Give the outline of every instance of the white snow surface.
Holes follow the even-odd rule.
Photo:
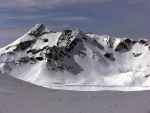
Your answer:
[[[134,91],[130,92],[112,91],[75,91],[59,90],[49,89],[32,84],[18,79],[8,75],[0,74],[0,113],[150,113],[150,91]]]
[[[112,37],[105,35],[101,35],[91,34],[84,33],[78,29],[74,30],[59,32],[54,32],[49,30],[43,26],[41,31],[37,30],[40,28],[41,24],[37,24],[36,26],[23,36],[14,42],[0,49],[0,69],[3,73],[7,73],[9,75],[31,83],[45,87],[57,89],[80,90],[88,91],[107,90],[124,90],[122,91],[146,90],[150,89],[150,47],[148,43],[143,39],[136,41],[129,39],[132,42],[124,42],[129,38],[118,38]],[[65,51],[65,49],[71,48],[71,51],[65,52],[71,57],[61,56],[59,60],[50,59],[50,53],[52,53],[54,57],[57,52],[53,51],[53,53],[50,48],[54,48],[54,46],[61,50]],[[31,60],[26,63],[20,61],[20,59],[25,58],[32,58],[41,57],[44,59],[40,61],[38,60],[35,61]],[[29,50],[41,50],[34,54],[31,52],[28,53]],[[23,45],[18,45],[27,41],[31,42],[31,44]],[[120,43],[124,43],[119,50],[116,50]],[[25,47],[27,49],[18,49],[20,46],[24,48]],[[36,33],[32,36],[31,33]],[[63,66],[63,69],[59,68]],[[75,40],[77,43],[74,44]],[[48,57],[45,55],[48,54]],[[140,43],[144,41],[144,43]],[[104,55],[108,55],[107,57]]]

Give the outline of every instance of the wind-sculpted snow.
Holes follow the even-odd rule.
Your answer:
[[[144,87],[148,88],[150,85],[150,45],[145,39],[135,40],[127,38],[117,38],[104,35],[98,35],[91,33],[84,33],[78,29],[74,30],[69,29],[62,32],[55,32],[48,30],[45,26],[41,24],[37,24],[30,31],[20,38],[14,42],[0,49],[0,62],[1,60],[0,68],[3,72],[18,78],[29,82],[47,87],[53,86],[53,84],[60,84],[63,86],[72,86],[70,85],[79,86],[83,85],[95,86],[93,85],[115,87],[113,86],[122,87],[127,87],[128,90],[131,87]]]

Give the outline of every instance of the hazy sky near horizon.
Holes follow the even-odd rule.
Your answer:
[[[141,38],[145,38],[150,39],[150,0],[1,0],[0,5],[0,46],[3,46],[15,40],[24,34],[28,31],[37,23],[42,23],[50,29],[57,31],[61,31],[64,29],[75,29],[77,28],[85,32],[93,32],[102,35],[109,35],[113,37],[123,37],[121,38],[127,37],[136,39]]]

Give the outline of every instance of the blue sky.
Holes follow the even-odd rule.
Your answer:
[[[150,0],[1,0],[0,5],[0,46],[3,46],[15,40],[24,34],[29,30],[37,23],[42,23],[50,29],[57,31],[61,31],[64,29],[75,29],[77,28],[85,32],[93,32],[102,35],[109,35],[113,37],[123,37],[121,38],[127,37],[136,39],[141,38],[145,38],[149,39],[150,35]]]

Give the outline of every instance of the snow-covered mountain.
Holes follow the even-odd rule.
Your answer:
[[[60,86],[65,85],[62,87],[73,86],[83,86],[87,85],[98,86],[123,86],[127,87],[134,86],[150,86],[150,45],[145,39],[141,39],[137,41],[127,38],[115,38],[108,36],[101,36],[91,33],[84,33],[78,29],[74,30],[67,29],[62,32],[54,32],[47,29],[44,25],[40,24],[36,24],[30,31],[20,38],[14,42],[0,49],[0,69],[3,72],[15,77],[29,82],[47,87]]]

